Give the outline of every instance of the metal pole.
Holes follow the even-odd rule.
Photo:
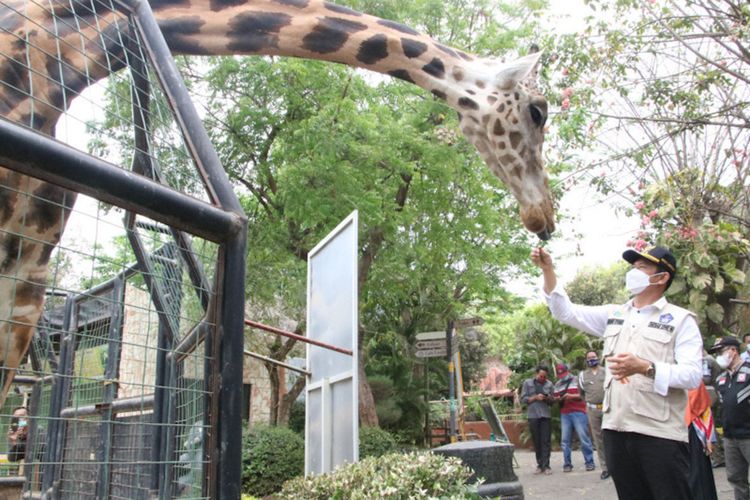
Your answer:
[[[449,378],[449,400],[450,410],[449,433],[450,442],[453,443],[457,442],[456,435],[456,411],[455,388],[455,367],[452,352],[453,335],[454,329],[454,323],[452,320],[448,322],[446,333],[446,341]]]
[[[351,356],[353,354],[352,350],[339,347],[302,336],[297,334],[273,327],[257,322],[251,320],[245,319],[244,323],[249,326],[290,338],[303,342]]]

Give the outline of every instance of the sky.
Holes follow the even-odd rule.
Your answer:
[[[555,236],[545,247],[554,257],[560,282],[564,284],[570,281],[578,271],[587,266],[609,265],[619,260],[629,238],[637,231],[639,222],[637,218],[615,213],[613,206],[592,188],[586,185],[581,185],[566,193],[559,201],[559,213],[567,215],[558,224]],[[106,216],[98,214],[108,222],[92,232],[91,216],[82,214],[97,214],[97,203],[92,199],[81,196],[64,235],[63,246],[92,247],[94,242],[102,244],[121,232],[121,213],[113,212]],[[88,139],[83,127],[85,120],[90,119],[97,107],[94,103],[101,102],[103,90],[101,84],[88,89],[81,98],[75,100],[70,112],[58,129],[59,139],[85,151]],[[583,28],[583,18],[590,12],[581,0],[550,0],[547,18],[564,32],[575,32]],[[506,283],[509,290],[533,301],[542,300],[538,289],[542,278],[533,278]],[[81,270],[85,274],[89,270]]]

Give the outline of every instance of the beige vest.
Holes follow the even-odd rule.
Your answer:
[[[684,422],[687,400],[687,390],[669,388],[667,396],[662,396],[654,392],[653,379],[640,375],[632,375],[627,384],[615,380],[607,367],[603,408],[603,428],[619,431],[640,433],[645,435],[686,442],[688,438],[687,428]],[[629,323],[629,311],[624,306],[611,311],[603,337],[604,343],[603,358],[616,354],[630,352],[641,358],[654,362],[675,363],[674,350],[676,335],[685,319],[693,313],[669,303],[662,308],[654,310],[639,326]]]

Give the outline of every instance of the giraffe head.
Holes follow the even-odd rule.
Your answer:
[[[537,52],[498,67],[496,59],[475,60],[464,67],[455,66],[452,77],[461,89],[456,105],[460,115],[460,128],[469,141],[475,146],[491,171],[507,185],[519,203],[521,218],[526,228],[543,239],[548,239],[554,230],[554,211],[546,173],[543,166],[542,151],[545,124],[547,117],[547,102],[536,90],[536,69],[541,53]]]

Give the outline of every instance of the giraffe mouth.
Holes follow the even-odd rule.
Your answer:
[[[537,236],[540,240],[545,241],[549,240],[551,237],[551,233],[546,227],[545,229],[536,233]]]

